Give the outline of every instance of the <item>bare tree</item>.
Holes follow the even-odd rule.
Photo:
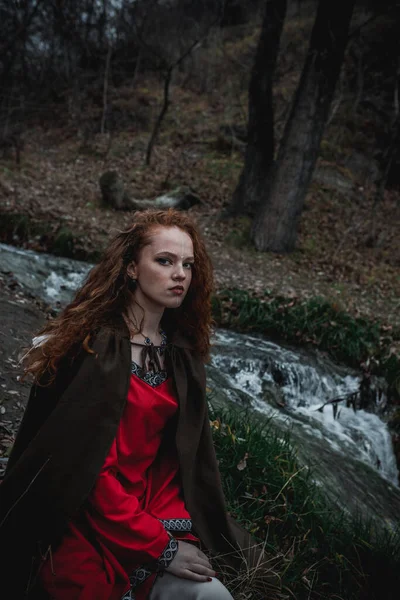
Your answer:
[[[145,47],[156,60],[158,71],[161,72],[163,79],[163,102],[161,108],[154,125],[148,144],[146,152],[145,164],[150,165],[152,153],[163,121],[170,105],[170,87],[174,71],[181,65],[202,42],[208,36],[210,31],[221,19],[221,15],[218,10],[213,20],[199,24],[198,28],[198,32],[194,40],[186,43],[180,39],[177,40],[178,52],[176,48],[168,50],[170,51],[161,53],[157,47],[149,44],[137,32],[139,43]],[[184,1],[181,6],[177,3],[177,17],[180,11],[184,9]],[[197,28],[192,27],[192,32]]]
[[[252,235],[256,248],[264,251],[285,252],[292,251],[295,246],[299,221],[308,187],[312,177],[337,80],[339,75],[344,56],[355,0],[345,2],[335,3],[330,0],[319,0],[318,7],[307,56],[290,115],[285,128],[276,164],[273,170],[269,187],[265,192],[263,203],[253,223]]]
[[[287,5],[286,0],[267,0],[264,15],[249,86],[248,105],[249,113],[247,143],[244,166],[230,205],[226,212],[230,215],[247,213],[253,215],[263,199],[268,182],[271,168],[274,160],[274,121],[273,98],[273,80],[278,54],[281,34],[285,18]]]
[[[199,43],[199,40],[196,40],[174,63],[165,67],[164,72],[164,86],[163,103],[159,114],[155,122],[152,133],[150,137],[146,152],[146,157],[145,161],[146,165],[150,164],[153,148],[160,130],[162,122],[166,114],[170,104],[169,92],[173,73],[175,68],[177,68]]]
[[[4,83],[16,60],[21,53],[17,48],[22,45],[24,48],[29,35],[29,29],[37,14],[42,4],[42,0],[36,0],[36,2],[32,2],[25,0],[22,2],[2,6],[0,11],[1,23],[2,21],[1,31],[3,39],[0,45],[0,54],[1,76]],[[25,61],[24,54],[21,62]]]
[[[388,126],[388,142],[383,157],[383,166],[381,174],[377,183],[375,193],[371,214],[371,221],[370,234],[367,241],[368,245],[375,246],[377,242],[377,233],[376,222],[378,206],[382,201],[391,168],[399,147],[400,137],[400,57],[398,57],[395,78],[393,105],[393,114]]]
[[[112,51],[112,46],[110,42],[109,42],[107,54],[106,59],[104,76],[103,87],[103,108],[100,131],[103,135],[105,132],[105,125],[108,106],[108,90],[109,80],[110,66]]]

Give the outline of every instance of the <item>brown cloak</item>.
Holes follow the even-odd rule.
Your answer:
[[[66,359],[58,370],[56,380],[47,387],[34,385],[9,461],[5,476],[0,486],[0,540],[1,556],[0,565],[2,590],[11,590],[11,595],[19,600],[30,595],[40,564],[50,545],[55,545],[62,535],[68,520],[74,517],[87,498],[114,438],[124,409],[129,385],[131,356],[128,330],[122,318],[116,326],[101,329],[95,337],[91,354],[82,351],[82,355],[72,363]],[[179,406],[176,441],[179,457],[184,498],[196,532],[209,551],[219,553],[232,552],[236,545],[226,513],[224,498],[210,430],[205,392],[205,371],[202,359],[184,339],[174,336],[168,350],[168,357],[174,378]]]

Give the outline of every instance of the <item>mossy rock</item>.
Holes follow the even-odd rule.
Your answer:
[[[54,239],[51,250],[57,256],[62,256],[68,258],[75,258],[75,237],[71,230],[66,227],[61,227],[57,233]]]

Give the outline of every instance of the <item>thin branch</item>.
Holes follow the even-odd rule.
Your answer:
[[[344,396],[334,398],[327,401],[319,407],[315,409],[316,411],[323,412],[324,407],[328,405],[336,406],[339,402],[347,401],[346,402],[354,401],[358,398],[359,392],[353,392],[349,394],[347,394]]]
[[[101,128],[100,130],[101,134],[104,134],[106,117],[107,109],[107,101],[108,89],[109,77],[110,65],[112,53],[112,46],[109,42],[106,60],[104,77],[103,90],[103,110],[101,122]]]
[[[153,129],[152,135],[151,135],[146,152],[145,164],[148,165],[150,164],[151,156],[153,148],[155,142],[160,128],[165,115],[168,109],[170,103],[169,98],[169,89],[172,76],[172,67],[170,67],[167,72],[164,82],[164,99],[162,107]]]
[[[146,154],[145,164],[150,165],[151,156],[155,142],[163,120],[170,104],[169,93],[170,85],[174,69],[181,64],[186,57],[194,50],[207,35],[212,26],[218,22],[219,16],[207,29],[206,33],[192,43],[177,60],[165,68],[164,92],[163,103],[161,110],[155,124],[147,147]]]
[[[206,34],[193,42],[188,48],[181,56],[180,58],[175,61],[176,62],[172,64],[170,68],[173,69],[180,65],[183,61],[192,51],[195,47],[199,45],[202,40],[208,35],[208,31]]]
[[[25,16],[25,18],[16,31],[13,38],[4,46],[0,48],[0,54],[4,56],[8,51],[12,49],[14,45],[21,35],[30,25],[33,19],[37,12],[39,7],[43,0],[37,0],[36,5],[34,5],[30,14],[28,12]]]

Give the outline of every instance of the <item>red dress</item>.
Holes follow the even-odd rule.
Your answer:
[[[170,563],[178,549],[175,539],[198,540],[191,532],[191,521],[182,496],[177,452],[174,439],[175,418],[178,406],[173,390],[173,383],[165,371],[145,373],[136,363],[132,363],[132,372],[126,407],[114,441],[85,507],[80,516],[71,522],[61,544],[45,563],[41,573],[42,584],[53,600],[119,600],[123,597],[143,600],[148,597],[157,573]]]

